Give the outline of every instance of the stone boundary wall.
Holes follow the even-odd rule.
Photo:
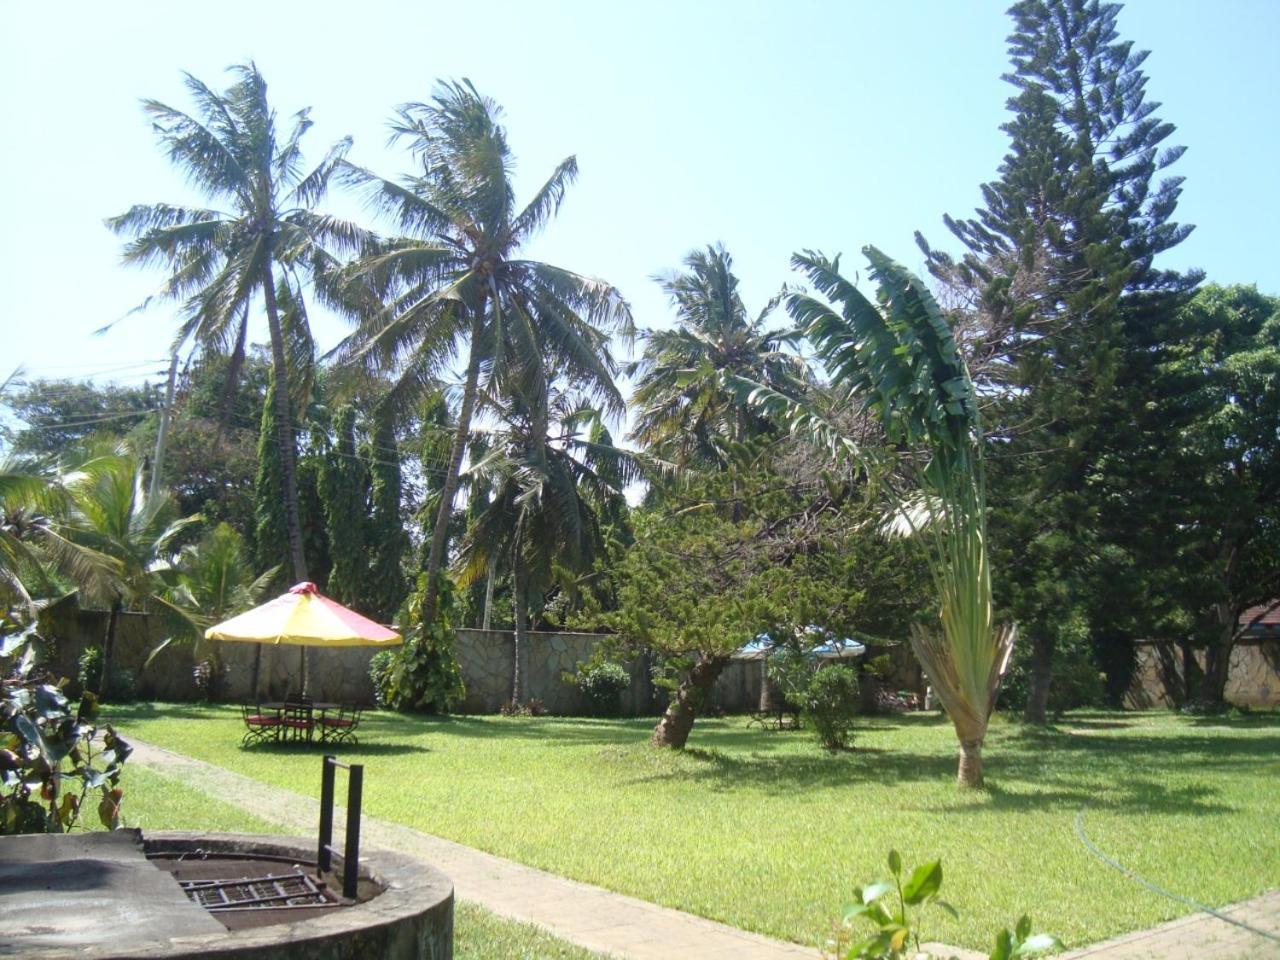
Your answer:
[[[604,635],[585,633],[532,631],[522,663],[526,699],[539,699],[550,713],[562,715],[587,714],[590,705],[574,685],[565,682],[563,674],[572,674],[579,664],[589,660]],[[466,713],[495,713],[510,699],[514,672],[514,634],[510,630],[457,629],[457,652],[468,694],[459,712]],[[713,706],[731,713],[754,709],[759,700],[760,672],[758,663],[734,662],[723,672],[713,692]],[[650,663],[645,656],[627,664],[633,682],[623,695],[621,707],[624,716],[654,715],[666,707],[665,691],[654,686],[649,675]]]
[[[1280,639],[1258,639],[1248,638],[1237,643],[1231,653],[1225,695],[1226,701],[1237,706],[1256,708],[1280,708]],[[1133,682],[1126,700],[1126,706],[1142,709],[1159,706],[1172,707],[1173,703],[1167,692],[1160,666],[1156,643],[1144,643],[1137,646],[1137,661]],[[1181,650],[1174,650],[1173,662],[1181,678]],[[1203,669],[1204,661],[1203,652],[1197,652],[1197,659]]]
[[[230,702],[250,702],[254,655],[261,650],[260,699],[275,700],[300,691],[300,651],[307,650],[310,693],[316,699],[371,706],[375,703],[367,666],[378,648],[364,647],[325,649],[220,642],[217,650],[226,668],[219,699]],[[194,655],[191,645],[171,645],[145,666],[148,655],[167,636],[161,620],[144,614],[122,613],[118,623],[114,662],[136,673],[140,698],[169,701],[195,701],[203,697],[193,678]],[[604,636],[588,633],[531,631],[522,665],[526,700],[539,699],[552,715],[579,715],[590,711],[585,697],[562,677],[590,658]],[[456,649],[467,693],[459,713],[494,714],[510,699],[514,668],[513,631],[459,628]],[[43,616],[48,633],[57,639],[51,669],[60,676],[76,678],[79,658],[86,647],[103,645],[108,617],[107,611],[78,608],[73,596],[46,609]],[[759,706],[762,675],[761,661],[733,661],[723,672],[712,692],[712,710],[734,713],[753,711]],[[624,716],[645,716],[659,714],[666,707],[666,692],[652,684],[649,659],[641,656],[627,665],[633,681],[621,699]],[[892,660],[890,687],[923,690],[919,669],[904,644],[888,649]]]

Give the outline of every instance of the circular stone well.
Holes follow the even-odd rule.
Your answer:
[[[58,942],[57,931],[45,926],[53,941],[27,943],[21,954],[34,960],[87,960],[213,957],[228,960],[452,960],[453,924],[453,886],[441,872],[417,860],[394,852],[369,848],[361,850],[359,895],[355,902],[339,906],[271,911],[246,923],[239,919],[226,929],[221,917],[191,902],[192,913],[185,913],[179,901],[177,919],[161,937],[130,922],[130,911],[144,912],[137,890],[102,888],[84,899],[87,882],[61,885],[83,899],[82,927],[110,933],[84,942]],[[173,873],[176,860],[215,874],[214,863],[227,865],[222,879],[255,874],[253,867],[270,860],[281,874],[296,867],[315,872],[315,843],[299,837],[218,833],[154,832],[140,836],[142,852],[161,879],[145,878],[145,883],[164,882],[162,871]],[[64,866],[79,875],[92,877],[101,861],[91,848],[80,848]],[[64,864],[54,861],[54,871]]]

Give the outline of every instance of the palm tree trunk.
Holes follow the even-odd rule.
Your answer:
[[[122,600],[117,597],[113,602],[110,610],[104,642],[101,664],[101,672],[98,684],[98,694],[100,702],[106,702],[108,698],[111,672],[111,665],[119,617],[122,609]]]
[[[984,786],[983,769],[981,750],[983,742],[982,738],[960,740],[960,755],[957,782],[960,787],[979,789]]]
[[[496,557],[490,559],[487,570],[486,583],[482,620],[482,629],[486,631],[491,630],[491,617],[496,575]]]
[[[277,431],[280,450],[282,480],[284,491],[287,533],[295,584],[308,580],[303,542],[301,533],[295,467],[295,444],[282,331],[276,297],[272,264],[268,260],[263,285],[265,302],[268,318],[272,352]],[[301,690],[305,696],[308,689],[308,672],[307,647],[303,646],[300,651]]]
[[[254,704],[258,703],[262,654],[262,644],[254,644],[254,654],[251,683],[250,702]]]
[[[438,580],[443,564],[449,524],[452,517],[452,503],[457,491],[461,466],[466,447],[477,391],[480,363],[480,349],[477,342],[482,329],[484,306],[483,300],[473,318],[470,334],[470,353],[464,389],[447,473],[445,477],[428,559],[426,589],[423,601],[423,623],[430,623],[435,620],[438,595]]]
[[[527,589],[527,580],[524,560],[519,553],[519,543],[516,547],[516,555],[513,567],[513,599],[515,618],[513,661],[512,703],[518,707],[524,697],[523,687],[525,682],[522,660],[527,646],[528,618]]]
[[[710,657],[702,655],[676,689],[666,710],[652,733],[650,743],[655,746],[684,749],[696,717],[707,705],[715,682],[729,661],[728,657]]]

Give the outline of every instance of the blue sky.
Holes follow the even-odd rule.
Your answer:
[[[166,306],[129,318],[104,337],[90,331],[122,316],[159,284],[160,276],[118,266],[120,244],[101,221],[137,202],[193,199],[156,148],[137,103],[147,95],[186,109],[181,70],[222,86],[225,66],[251,57],[258,62],[281,114],[312,105],[311,157],[345,133],[355,136],[353,159],[391,175],[407,168],[407,154],[386,144],[386,121],[393,104],[429,98],[435,78],[466,77],[504,106],[523,198],[567,155],[576,153],[582,172],[559,217],[530,253],[619,285],[641,325],[668,324],[669,311],[651,276],[674,267],[691,247],[722,240],[734,256],[749,306],[755,307],[789,279],[788,258],[799,247],[844,253],[851,264],[863,244],[874,243],[918,270],[913,230],[953,249],[940,217],[969,214],[1003,155],[1007,17],[1002,2],[779,0],[601,2],[365,3],[357,6],[289,3],[42,4],[7,1],[0,41],[0,192],[0,323],[4,333],[0,377],[21,362],[32,375],[101,374],[133,381],[162,366],[174,320]],[[1173,267],[1199,266],[1219,282],[1256,282],[1265,292],[1280,293],[1280,262],[1270,230],[1280,216],[1273,174],[1280,146],[1275,99],[1280,89],[1280,4],[1271,0],[1132,0],[1120,14],[1121,35],[1150,50],[1148,91],[1189,151],[1173,170],[1188,179],[1177,218],[1198,228],[1164,263]],[[341,323],[321,317],[316,331],[325,347],[342,335]],[[360,215],[351,200],[337,200],[337,212]]]

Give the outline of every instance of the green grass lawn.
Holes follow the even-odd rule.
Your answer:
[[[155,830],[194,830],[267,833],[281,833],[279,826],[224,802],[209,798],[180,781],[137,766],[126,766],[125,783],[127,789],[124,826]],[[603,956],[584,950],[548,934],[536,926],[507,920],[475,904],[455,902],[455,960],[607,960]]]
[[[945,871],[944,896],[962,912],[959,922],[939,916],[929,935],[963,946],[987,946],[992,930],[1030,912],[1036,927],[1077,946],[1189,912],[1102,865],[1084,850],[1073,829],[1078,810],[1090,838],[1112,857],[1165,888],[1216,906],[1280,885],[1280,716],[1193,720],[1162,713],[1093,713],[1071,714],[1053,730],[1037,732],[997,721],[986,743],[988,792],[960,794],[954,786],[955,742],[949,725],[938,717],[917,715],[864,721],[852,752],[828,755],[805,734],[748,730],[741,719],[699,721],[684,754],[656,751],[645,745],[651,721],[503,718],[420,719],[388,714],[369,714],[361,730],[362,746],[341,755],[366,764],[365,811],[570,877],[781,938],[817,944],[854,886],[882,876],[886,851],[896,846],[909,865],[940,855]],[[113,707],[113,718],[122,731],[289,789],[317,794],[319,748],[239,747],[239,715],[233,707],[157,706]]]

